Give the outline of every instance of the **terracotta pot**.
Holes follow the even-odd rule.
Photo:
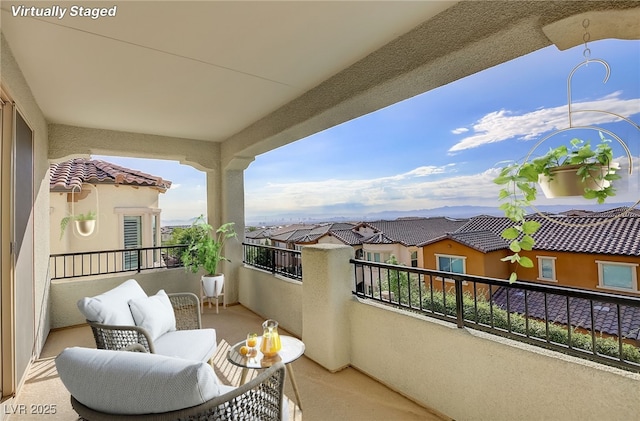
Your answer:
[[[591,171],[591,176],[584,181],[576,174],[581,165],[571,165],[567,166],[555,167],[550,170],[552,177],[550,178],[545,175],[540,174],[538,182],[546,198],[550,198],[572,196],[583,196],[586,188],[593,190],[602,190],[610,185],[610,181],[602,179],[609,171],[609,167],[601,166],[597,169]]]
[[[222,289],[224,285],[224,274],[219,274],[215,276],[202,276],[202,282],[204,295],[207,297],[216,297],[222,293]]]
[[[77,220],[75,221],[77,232],[82,236],[87,236],[91,235],[94,231],[96,222],[95,220]]]

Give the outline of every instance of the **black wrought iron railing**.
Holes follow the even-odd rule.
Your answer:
[[[640,372],[640,298],[572,288],[517,281],[513,284],[503,280],[356,260],[350,260],[354,266],[356,283],[353,294],[359,297],[373,300],[454,323],[458,326],[476,329],[632,371]]]
[[[302,281],[302,259],[300,251],[286,249],[262,245],[243,243],[244,264],[268,271],[274,274],[278,274],[285,277]]]
[[[187,245],[136,248],[82,252],[50,255],[51,280],[98,275],[113,274],[134,271],[139,272],[152,269],[182,267],[181,256]]]

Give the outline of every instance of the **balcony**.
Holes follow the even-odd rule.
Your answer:
[[[353,248],[332,245],[304,247],[301,256],[304,282],[250,266],[241,267],[237,276],[239,304],[231,306],[217,314],[206,308],[203,324],[217,329],[220,349],[216,359],[217,372],[224,383],[237,384],[239,371],[225,362],[226,347],[243,339],[246,332],[258,330],[264,318],[276,318],[286,332],[303,340],[307,346],[305,356],[293,364],[302,398],[303,413],[290,401],[292,419],[397,419],[401,420],[422,419],[506,420],[519,419],[633,419],[640,407],[636,396],[640,381],[636,363],[626,360],[626,353],[613,353],[614,357],[587,352],[579,346],[563,346],[554,338],[538,338],[533,333],[534,315],[525,315],[525,334],[516,329],[516,318],[512,316],[506,326],[499,327],[478,317],[480,304],[458,305],[443,293],[458,284],[457,296],[467,295],[476,283],[488,286],[501,282],[485,278],[476,279],[450,274],[451,279],[420,269],[391,267],[352,260]],[[199,292],[198,278],[180,268],[162,268],[106,279],[57,280],[53,282],[51,290],[52,322],[54,328],[82,324],[74,304],[78,298],[104,290],[134,276],[150,294],[162,287],[169,292],[180,290]],[[66,392],[55,375],[52,358],[66,346],[93,346],[92,334],[85,325],[53,331],[48,337],[43,353],[34,365],[17,400],[18,404],[57,404],[62,418],[73,417]],[[391,285],[405,272],[423,273],[422,284],[431,286],[417,306]],[[517,284],[524,297],[540,292],[535,286]],[[604,362],[629,363],[625,370],[591,361],[601,356]],[[358,281],[366,281],[379,284],[371,293]],[[631,344],[617,339],[617,349],[626,349]],[[517,308],[519,293],[507,304]],[[637,306],[639,299],[630,299],[623,304]],[[289,383],[285,392],[290,399],[294,396]],[[544,294],[565,294],[557,288]],[[532,303],[524,298],[525,308]]]
[[[439,421],[447,418],[417,404],[381,384],[354,368],[347,368],[336,373],[329,372],[305,356],[293,363],[304,412],[297,407],[291,384],[287,379],[285,389],[291,420],[360,420],[416,420]],[[4,412],[16,412],[9,420],[22,420],[37,419],[43,416],[30,413],[31,405],[55,405],[56,415],[51,419],[74,420],[78,417],[71,407],[68,393],[57,376],[55,370],[54,357],[66,347],[75,346],[96,347],[90,329],[87,325],[53,331],[48,337],[40,358],[34,362],[16,402],[12,407],[5,407]],[[246,332],[257,331],[264,319],[241,305],[232,305],[216,314],[213,309],[205,308],[202,318],[203,326],[216,328],[219,346],[215,359],[215,370],[221,381],[227,384],[238,385],[241,370],[225,361],[228,347],[244,339]],[[26,415],[18,414],[25,407]],[[283,330],[283,334],[292,334]]]

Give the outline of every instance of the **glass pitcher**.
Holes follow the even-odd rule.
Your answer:
[[[263,330],[263,335],[260,347],[260,351],[262,352],[264,356],[269,357],[275,356],[281,349],[281,343],[280,338],[278,332],[278,322],[272,319],[268,319],[262,324]]]

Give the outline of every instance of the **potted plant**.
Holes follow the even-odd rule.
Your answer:
[[[89,236],[94,232],[96,224],[96,220],[97,216],[94,211],[90,211],[85,214],[73,215],[69,215],[65,217],[60,221],[60,225],[61,231],[60,238],[62,238],[70,221],[74,220],[77,232],[82,236]]]
[[[204,269],[205,273],[202,277],[202,283],[206,297],[217,297],[221,293],[224,282],[224,275],[218,272],[218,266],[221,261],[230,261],[226,257],[222,256],[222,250],[227,240],[238,236],[235,231],[233,222],[226,223],[222,225],[214,232],[212,226],[205,222],[203,215],[200,215],[186,231],[183,236],[187,241],[187,247],[180,258],[186,269],[194,273],[198,272],[200,269]]]
[[[600,133],[601,142],[594,149],[589,142],[575,138],[570,141],[570,146],[562,145],[552,149],[543,156],[521,164],[515,163],[503,168],[494,183],[504,186],[499,192],[499,200],[504,202],[500,206],[506,217],[513,221],[514,225],[503,230],[501,234],[503,238],[510,242],[509,247],[513,254],[501,259],[528,268],[533,267],[533,261],[529,258],[518,254],[523,250],[531,251],[536,242],[533,236],[540,227],[540,222],[526,219],[527,210],[536,198],[538,184],[548,197],[581,195],[587,199],[594,199],[600,204],[605,202],[606,198],[615,195],[615,189],[611,182],[621,178],[616,172],[619,168],[613,161],[613,153],[610,145],[611,140],[607,139]],[[517,274],[514,270],[509,277],[510,284],[516,281]]]

